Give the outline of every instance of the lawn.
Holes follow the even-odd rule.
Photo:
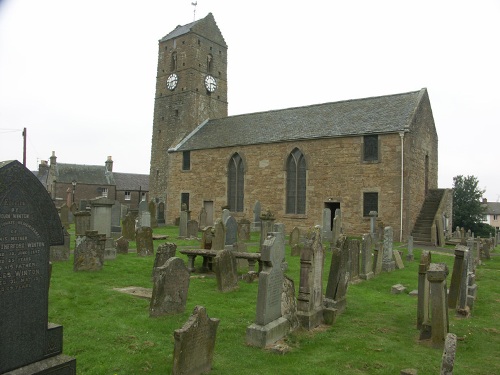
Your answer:
[[[247,346],[245,342],[246,328],[254,322],[256,310],[257,284],[240,281],[238,290],[227,293],[218,292],[214,275],[192,274],[186,310],[183,314],[157,318],[149,318],[149,301],[115,291],[114,288],[134,286],[152,288],[151,276],[154,257],[142,258],[131,252],[106,262],[102,270],[95,272],[73,272],[72,261],[54,263],[49,294],[49,321],[64,326],[64,353],[77,358],[77,374],[171,374],[173,355],[173,332],[183,326],[197,304],[205,306],[209,316],[220,319],[216,343],[212,374],[250,375],[265,374],[398,374],[402,368],[416,368],[419,374],[439,374],[442,351],[418,340],[419,332],[416,328],[417,299],[407,293],[417,288],[418,262],[421,251],[417,247],[414,251],[416,261],[405,261],[405,268],[388,273],[383,273],[371,280],[349,285],[347,296],[347,309],[332,326],[320,327],[313,331],[296,330],[285,339],[290,351],[284,355],[267,350]],[[454,374],[500,374],[500,362],[497,358],[500,345],[500,314],[497,304],[500,300],[500,291],[497,282],[500,272],[500,257],[493,257],[477,268],[478,296],[470,319],[457,318],[450,309],[450,331],[459,337]],[[169,240],[155,241],[155,249],[162,242],[175,242],[179,248],[187,246],[200,246],[197,240],[177,240],[178,227],[155,228],[155,233],[170,235]],[[288,268],[286,274],[295,281],[295,289],[297,294],[300,266],[299,258],[287,256]],[[433,252],[432,262],[446,262],[450,268],[449,285],[454,256]],[[393,284],[402,284],[407,288],[406,293],[395,295],[390,293]],[[324,275],[324,290],[326,286],[331,254],[327,248]],[[258,234],[253,232],[248,251],[257,251]],[[202,259],[198,256],[195,266],[201,266]],[[178,252],[178,256],[187,262],[187,257]]]

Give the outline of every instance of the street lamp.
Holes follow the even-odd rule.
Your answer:
[[[75,191],[77,183],[76,180],[73,180],[72,183],[73,190],[72,191],[72,201],[74,204],[75,200]]]

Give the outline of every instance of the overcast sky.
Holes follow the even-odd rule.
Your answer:
[[[0,160],[23,159],[22,128],[27,127],[27,167],[33,170],[55,150],[60,163],[103,165],[108,155],[113,157],[115,171],[148,174],[149,168],[158,45],[158,40],[181,24],[186,24],[212,13],[228,45],[229,115],[414,91],[427,87],[439,138],[439,188],[451,188],[456,175],[475,175],[489,201],[500,201],[499,155],[500,146],[500,0],[424,0],[262,1],[199,0],[195,8],[189,0],[0,0]]]

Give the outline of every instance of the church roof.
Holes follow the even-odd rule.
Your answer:
[[[219,148],[314,139],[340,137],[371,134],[393,133],[403,131],[409,131],[415,112],[428,91],[424,88],[419,91],[383,96],[358,99],[277,110],[232,116],[219,119],[213,119],[205,121],[173,148],[169,152]]]

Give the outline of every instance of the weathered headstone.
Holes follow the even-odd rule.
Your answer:
[[[378,275],[382,272],[383,258],[383,252],[384,246],[383,242],[377,242],[375,247],[374,250],[374,275]]]
[[[346,308],[346,295],[348,286],[349,276],[347,268],[348,268],[349,248],[349,241],[345,235],[340,235],[335,247],[332,247],[332,256],[324,302],[326,307],[332,309],[337,309],[337,314],[341,314]]]
[[[204,227],[202,230],[202,237],[201,241],[203,250],[204,249],[211,249],[212,247],[212,243],[214,235],[213,227],[209,226],[208,227]]]
[[[164,202],[160,202],[158,205],[158,215],[157,213],[158,221],[158,225],[163,226],[165,223],[165,204]]]
[[[172,257],[166,261],[164,265],[154,269],[154,280],[152,297],[150,303],[150,317],[156,317],[166,315],[171,315],[184,312],[185,310],[190,279],[189,272],[182,259],[176,257]]]
[[[199,226],[197,221],[195,220],[189,220],[187,223],[187,237],[190,238],[197,238],[198,236],[198,232]]]
[[[236,219],[232,216],[228,216],[225,221],[224,223],[226,230],[225,241],[225,245],[229,245],[231,246],[238,242],[237,236],[238,226]]]
[[[122,207],[121,203],[119,201],[115,200],[113,206],[112,204],[111,213],[111,237],[115,238],[115,239],[121,236],[121,228],[120,223],[121,219]]]
[[[456,353],[457,341],[457,336],[452,333],[447,333],[446,337],[442,357],[440,375],[453,375],[454,363]]]
[[[392,227],[385,227],[384,230],[383,244],[384,242],[383,253],[382,270],[386,272],[390,272],[395,270],[395,262],[393,259],[393,231]]]
[[[442,263],[431,263],[427,271],[427,278],[430,284],[430,289],[431,321],[431,341],[433,346],[442,347],[445,341],[446,335],[449,331],[448,312],[448,307],[446,301],[447,295],[446,278],[448,274],[448,269],[446,264]]]
[[[154,273],[156,269],[164,265],[168,260],[169,259],[176,256],[176,251],[177,247],[175,243],[164,243],[159,245],[156,252],[155,259],[153,267],[153,276],[154,278]]]
[[[335,245],[340,237],[342,233],[342,218],[341,209],[336,209],[335,212],[333,222],[332,236],[331,243]]]
[[[208,317],[205,307],[201,306],[196,306],[191,316],[182,328],[174,331],[174,350],[172,375],[191,375],[204,374],[210,372],[212,365],[217,330],[219,323],[219,319],[211,318]]]
[[[70,254],[70,235],[66,229],[64,229],[64,244],[62,245],[58,245],[50,246],[50,261],[54,262],[61,261],[65,261],[69,260]]]
[[[200,211],[199,218],[199,227],[201,228],[205,228],[207,225],[207,212],[205,208],[203,206]]]
[[[141,200],[138,207],[139,213],[139,217],[142,212],[148,211],[148,204],[145,200]]]
[[[124,238],[128,240],[133,241],[135,240],[135,221],[136,217],[133,213],[129,212],[122,221],[122,234]]]
[[[249,220],[245,219],[241,219],[238,223],[238,240],[241,241],[249,241],[250,239],[251,224]]]
[[[430,293],[429,284],[427,278],[427,271],[431,262],[431,252],[424,250],[421,254],[418,273],[418,291],[417,314],[417,329],[421,330],[421,339],[430,338],[430,336],[426,337],[430,330],[429,294]]]
[[[301,247],[300,242],[300,231],[298,227],[294,227],[289,236],[289,245],[291,249],[291,256],[300,256]]]
[[[448,307],[452,309],[456,309],[460,291],[461,279],[463,275],[464,259],[465,254],[468,250],[467,246],[456,245],[454,252],[455,257],[454,262],[450,284],[448,294]]]
[[[189,212],[185,210],[182,210],[180,213],[179,228],[179,238],[186,238],[187,236],[187,223],[189,220]]]
[[[332,241],[332,213],[330,208],[324,208],[323,211],[323,219],[322,223],[323,227],[323,231],[322,235],[325,241]]]
[[[125,237],[121,236],[115,241],[115,245],[116,251],[118,254],[128,254],[129,248],[129,242]]]
[[[397,250],[393,250],[393,256],[395,264],[395,267],[398,269],[404,269],[404,264],[402,260],[401,253]]]
[[[85,235],[80,235],[76,236],[76,244],[74,254],[73,271],[98,271],[102,269],[104,262],[104,256],[106,237],[104,234],[100,234],[96,231],[87,231]]]
[[[274,233],[270,232],[263,244],[261,254],[261,260],[263,263],[263,268],[259,275],[259,280],[255,323],[251,325],[247,328],[246,341],[249,345],[260,347],[264,347],[284,337],[289,331],[290,324],[288,320],[281,315],[281,302],[283,287],[283,274],[282,265],[285,255],[285,247],[284,243],[280,241],[281,236],[276,237]]]
[[[143,211],[140,213],[139,222],[140,226],[143,227],[151,227],[151,215],[149,211]]]
[[[359,262],[360,244],[359,240],[355,239],[351,239],[350,241],[349,239],[349,264],[350,280],[354,281],[355,280],[359,279],[359,266],[360,266]]]
[[[300,265],[300,278],[299,293],[297,299],[297,316],[302,327],[308,330],[313,329],[324,322],[323,315],[324,306],[323,305],[323,276],[324,254],[321,233],[322,231],[320,226],[316,226],[307,240],[301,252]]]
[[[283,284],[283,289],[281,303],[281,308],[282,316],[289,321],[290,329],[293,330],[299,327],[300,323],[297,314],[297,300],[295,296],[295,290],[294,281],[290,278],[284,275]]]
[[[227,220],[231,215],[230,211],[226,208],[225,207],[222,211],[222,222],[225,224]]]
[[[149,227],[142,227],[137,230],[136,235],[136,240],[137,256],[150,256],[154,255],[154,248],[152,234],[152,229]]]
[[[222,292],[227,292],[235,290],[238,288],[238,278],[236,258],[231,250],[220,250],[214,260],[215,269],[215,273],[216,277],[218,290]]]
[[[84,235],[91,228],[90,224],[91,214],[89,211],[79,211],[74,214],[75,228],[75,235]]]
[[[212,250],[223,250],[225,247],[226,229],[224,225],[220,219],[217,219],[214,225],[214,236],[212,240]]]
[[[372,259],[372,255],[373,239],[371,234],[365,234],[362,236],[361,249],[361,265],[360,278],[365,280],[369,280],[374,277]]]
[[[69,207],[67,204],[63,204],[59,209],[59,213],[63,227],[67,230],[69,229],[69,213],[70,215]]]
[[[49,194],[36,177],[18,161],[0,162],[0,373],[4,374],[11,371],[21,374],[37,374],[45,369],[46,373],[55,373],[65,375],[76,375],[76,360],[62,354],[62,326],[48,323],[48,290],[50,281],[49,246],[62,244],[64,240],[61,221]]]
[[[414,260],[413,249],[413,236],[408,236],[407,250],[408,252],[406,258],[407,261],[412,261]]]

